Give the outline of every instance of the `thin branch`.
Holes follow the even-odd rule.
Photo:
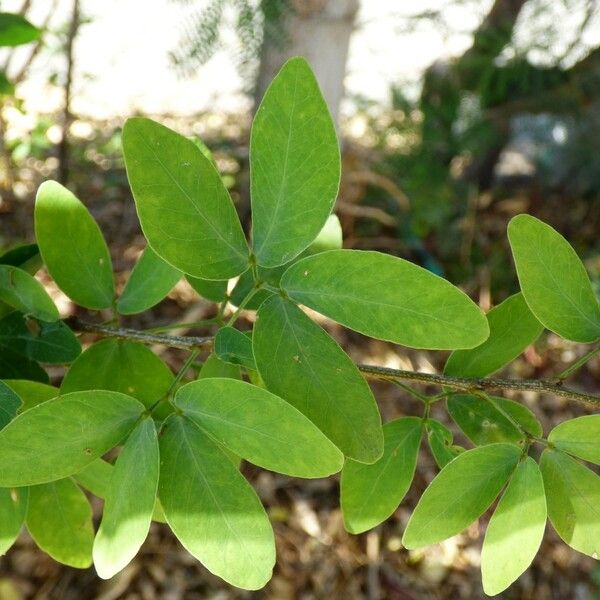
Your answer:
[[[12,80],[15,85],[21,82],[26,76],[35,59],[44,46],[44,37],[42,34],[31,50],[27,58],[20,67],[17,73],[13,76]],[[58,0],[53,0],[53,1],[40,28],[45,33],[48,29],[51,20],[56,11]]]
[[[399,370],[370,365],[358,364],[359,370],[372,378],[384,380],[396,381],[400,380],[411,381],[429,385],[447,386],[467,392],[497,390],[528,391],[551,394],[568,399],[600,407],[600,397],[568,389],[547,380],[525,380],[490,378],[471,379],[438,374],[434,374]]]
[[[490,378],[471,379],[444,375],[394,369],[372,365],[358,364],[358,369],[369,378],[398,382],[407,381],[429,385],[449,387],[469,393],[494,390],[529,391],[539,393],[546,393],[574,401],[600,407],[600,396],[575,391],[549,380],[525,380]],[[177,336],[152,334],[131,329],[92,324],[82,321],[75,316],[65,320],[66,324],[78,332],[91,333],[104,337],[111,337],[136,341],[146,344],[160,344],[179,349],[212,348],[213,337]]]
[[[82,333],[90,333],[98,335],[102,337],[109,337],[139,342],[148,345],[160,344],[175,348],[188,350],[196,348],[211,349],[213,342],[213,337],[161,335],[127,328],[118,327],[118,328],[105,325],[89,323],[81,320],[76,317],[70,317],[64,321],[69,327],[75,331]]]

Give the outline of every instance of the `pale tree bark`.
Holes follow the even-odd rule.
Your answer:
[[[349,45],[359,6],[359,0],[291,0],[290,8],[282,18],[284,35],[274,40],[266,27],[260,58],[260,64],[255,93],[255,97],[258,104],[270,82],[286,60],[294,56],[304,56],[313,68],[331,112],[335,123],[338,122],[340,104],[344,94],[344,82]]]

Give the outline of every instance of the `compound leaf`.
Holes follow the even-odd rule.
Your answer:
[[[578,342],[592,342],[600,338],[600,306],[592,288],[590,280],[583,264],[570,244],[553,228],[532,216],[524,214],[513,217],[508,226],[508,235],[523,295],[532,312],[545,327],[567,339]]]
[[[348,459],[344,466],[341,477],[341,504],[345,527],[349,532],[357,534],[372,528],[384,521],[396,510],[409,488],[414,476],[422,429],[422,420],[415,417],[406,417],[387,423],[383,426],[384,440],[384,451],[382,457],[375,463],[367,465]]]
[[[547,516],[547,510],[544,484],[538,464],[530,457],[526,457],[516,468],[505,491],[500,500],[487,528],[481,555],[481,567],[484,592],[491,596],[496,595],[508,588],[531,564],[540,546],[544,533]]]
[[[253,333],[253,349],[258,370],[268,388],[301,411],[347,456],[361,462],[372,463],[381,456],[383,449],[383,439],[380,415],[370,388],[352,361],[332,338],[294,304],[275,295],[261,306]]]
[[[96,390],[70,393],[45,402],[19,415],[0,432],[0,454],[2,461],[0,468],[0,487],[15,487],[45,483],[72,475],[119,443],[131,430],[145,408],[137,400],[120,393]]]
[[[512,361],[528,346],[536,340],[543,331],[543,325],[535,318],[524,299],[522,294],[518,293],[508,298],[503,302],[489,311],[486,315],[490,330],[489,338],[481,345],[469,350],[458,350],[453,352],[448,359],[444,372],[449,375],[471,378],[477,378],[484,377],[493,373]]]
[[[44,261],[50,274],[62,290],[76,303],[89,309],[104,309],[112,306],[114,291],[111,260],[106,243],[98,226],[84,205],[68,190],[55,181],[46,181],[38,189],[35,207],[35,228],[36,238]]]
[[[92,520],[92,509],[83,491],[69,478],[45,484],[32,486],[30,490],[26,521],[28,530],[37,545],[57,561],[76,568],[88,568],[92,562],[92,547],[94,535]]]
[[[281,279],[281,286],[293,299],[350,328],[369,336],[415,348],[444,349],[471,348],[479,345],[488,338],[489,330],[485,315],[464,293],[447,281],[420,267],[402,259],[377,252],[353,250],[333,250],[302,259],[290,267]]]
[[[159,495],[168,524],[185,548],[210,571],[231,584],[244,589],[255,590],[264,586],[270,578],[275,560],[275,549],[273,532],[265,511],[255,492],[228,457],[209,436],[188,420],[178,416],[171,416],[166,422],[159,438],[161,461],[161,470],[159,482]]]
[[[303,251],[317,236],[329,216],[337,195],[340,178],[340,152],[334,125],[316,79],[305,59],[297,57],[288,61],[271,83],[256,113],[252,127],[250,150],[252,215],[252,233],[254,250],[259,264],[266,267],[272,267],[286,263]]]
[[[93,561],[99,576],[105,579],[110,578],[123,569],[134,557],[148,534],[156,499],[159,473],[159,453],[157,436],[154,421],[150,418],[146,418],[133,430],[116,461],[106,495],[103,516],[93,547]]]
[[[237,455],[261,467],[292,476],[310,478],[325,477],[341,470],[343,463],[343,455],[316,426],[298,410],[277,396],[265,390],[245,382],[222,378],[204,379],[189,383],[178,390],[175,401],[178,407],[196,424]]]
[[[230,196],[213,164],[194,142],[149,119],[136,117],[127,120],[123,129],[123,149],[127,171],[142,229],[149,244],[158,255],[174,267],[192,276],[210,279],[226,279],[240,274],[247,269],[249,252],[242,228]]]
[[[152,307],[165,298],[182,276],[182,273],[163,260],[153,251],[151,247],[147,246],[130,274],[124,289],[116,305],[119,312],[126,315],[140,313]]]
[[[484,446],[463,452],[445,466],[433,480],[421,497],[409,521],[402,542],[407,549],[414,549],[437,543],[457,534],[474,522],[493,502],[511,475],[519,460],[522,450],[515,445],[500,443]]]
[[[548,516],[555,530],[564,542],[576,550],[594,558],[600,556],[600,477],[582,464],[561,451],[547,449],[542,454],[540,465],[544,481],[548,508]]]

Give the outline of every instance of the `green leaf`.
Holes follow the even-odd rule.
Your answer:
[[[201,297],[214,302],[221,302],[227,298],[227,292],[228,280],[211,280],[194,277],[187,275],[186,278],[190,285]],[[252,273],[248,272],[251,278],[252,278]]]
[[[123,150],[129,179],[142,229],[147,240],[155,252],[174,267],[192,276],[210,279],[226,279],[240,274],[247,269],[249,252],[242,228],[229,194],[213,164],[192,141],[149,119],[135,117],[127,120],[123,129]]]
[[[531,311],[546,328],[569,340],[580,342],[592,342],[600,338],[600,308],[584,265],[568,242],[550,226],[529,215],[521,214],[511,220],[508,227],[508,235],[522,291]]]
[[[309,246],[306,251],[307,254],[315,254],[330,250],[341,249],[343,245],[343,234],[341,224],[336,214],[330,214],[318,235]]]
[[[92,547],[94,535],[92,520],[92,509],[84,493],[71,479],[67,478],[41,485],[31,486],[29,494],[29,501],[26,521],[28,530],[37,545],[54,559],[64,564],[77,568],[88,568],[92,562]]]
[[[0,265],[0,299],[20,311],[44,321],[55,321],[59,319],[59,313],[54,303],[41,284],[27,272],[16,267],[5,265]]]
[[[545,450],[542,454],[540,465],[543,476],[548,506],[548,516],[555,530],[565,543],[580,552],[596,558],[600,555],[600,477],[573,458],[559,451]]]
[[[4,382],[0,381],[0,430],[2,429],[15,418],[17,412],[23,403],[22,399],[18,396],[16,392]]]
[[[489,311],[486,315],[490,330],[490,336],[484,343],[477,347],[469,350],[458,350],[452,353],[448,359],[444,370],[445,374],[470,378],[479,378],[492,374],[514,360],[524,349],[535,341],[543,331],[543,327],[531,312],[521,293],[508,297],[504,302]]]
[[[228,457],[213,441],[194,424],[179,416],[171,416],[166,422],[160,437],[161,472],[159,482],[159,495],[168,524],[185,548],[211,572],[233,585],[245,589],[255,590],[263,587],[270,578],[275,560],[275,548],[272,528],[257,495]]]
[[[103,459],[99,458],[88,465],[73,476],[77,483],[93,494],[100,498],[105,499],[109,493],[111,477],[115,467]],[[158,498],[155,498],[154,511],[153,509],[152,520],[161,523],[166,523],[163,511]]]
[[[476,445],[482,445],[500,442],[521,443],[527,438],[512,421],[510,417],[506,415],[487,397],[460,394],[454,395],[447,400],[447,406],[449,414],[467,437]]]
[[[280,265],[294,258],[317,237],[332,209],[338,192],[340,177],[340,153],[334,125],[316,79],[307,62],[299,57],[288,61],[271,83],[255,115],[251,132],[250,151],[253,247],[259,264],[268,267]]]
[[[16,540],[19,535],[25,520],[27,509],[29,492],[28,488],[20,488],[14,489],[0,488],[0,556],[4,555],[10,548]]]
[[[406,417],[387,423],[383,426],[384,440],[384,453],[378,461],[369,465],[362,464],[349,459],[344,466],[341,477],[341,504],[345,527],[349,532],[357,534],[372,528],[384,521],[395,511],[407,492],[413,479],[421,437],[422,427],[421,419],[414,417]]]
[[[40,322],[36,323],[33,319],[29,319],[27,325],[30,331],[30,335],[26,340],[27,356],[31,359],[46,363],[57,364],[66,364],[72,362],[80,355],[82,350],[80,341],[70,328],[60,320],[52,323]]]
[[[485,593],[492,596],[500,593],[510,586],[531,564],[540,546],[546,525],[547,511],[544,484],[539,467],[531,457],[527,457],[516,469],[489,523],[484,540],[481,557],[482,580]]]
[[[21,399],[23,403],[20,412],[23,412],[39,404],[55,397],[59,395],[59,391],[56,387],[35,381],[15,379],[7,379],[3,382],[10,387]]]
[[[61,394],[82,390],[101,389],[124,393],[139,400],[147,407],[150,407],[168,391],[175,377],[165,363],[148,348],[142,344],[124,340],[106,339],[92,345],[74,362],[61,383]]]
[[[198,375],[198,379],[201,379],[217,377],[223,377],[235,379],[241,379],[241,374],[240,367],[223,361],[213,354],[211,354],[206,360],[202,366]]]
[[[339,219],[334,215],[330,215],[325,225],[317,237],[306,250],[293,260],[281,266],[270,268],[258,266],[258,274],[259,278],[275,287],[279,287],[281,278],[290,265],[306,256],[329,250],[342,248],[342,233]],[[239,279],[231,293],[231,300],[234,305],[238,306],[254,286],[254,278],[251,271],[247,271]],[[275,294],[271,291],[263,288],[257,291],[245,307],[250,310],[257,310],[264,301]]]
[[[17,267],[25,271],[31,275],[35,274],[43,264],[37,244],[25,244],[14,247],[0,256],[0,264]]]
[[[182,276],[181,272],[162,260],[151,248],[147,246],[130,274],[124,289],[116,305],[119,312],[126,315],[140,313],[152,307],[165,298]]]
[[[20,313],[14,312],[0,319],[0,347],[13,351],[32,360],[57,364],[68,363],[78,357],[81,351],[81,344],[67,325],[60,321],[50,322],[38,321],[34,319],[27,319]]]
[[[239,306],[240,304],[252,289],[255,284],[252,272],[247,270],[239,279],[231,293],[231,301],[234,306]],[[246,305],[245,308],[248,310],[257,310],[263,302],[275,294],[271,291],[263,288],[257,290]]]
[[[111,307],[114,294],[111,260],[106,243],[98,226],[84,205],[68,190],[55,181],[45,181],[38,190],[35,207],[35,231],[41,254],[49,272],[61,289],[76,303],[89,309],[103,309]]]
[[[295,305],[275,295],[261,306],[253,333],[253,350],[258,370],[269,389],[283,398],[303,413],[347,456],[361,462],[373,463],[381,456],[383,449],[383,438],[379,411],[369,387],[355,365],[334,340]]]
[[[6,265],[20,268],[31,275],[35,274],[43,264],[37,244],[27,244],[17,246],[7,251],[0,256],[0,265]],[[12,312],[13,307],[0,300],[0,317]],[[2,75],[0,72],[0,96],[2,93]]]
[[[402,259],[372,251],[335,250],[318,254],[301,260],[290,267],[282,277],[281,285],[292,298],[350,328],[369,336],[416,348],[442,349],[473,348],[488,338],[489,330],[484,314],[464,293],[445,280],[420,267]]]
[[[131,397],[116,392],[100,391],[85,391],[71,393],[45,402],[21,414],[0,432],[0,454],[2,458],[0,469],[0,487],[15,487],[45,483],[72,475],[115,446],[129,433],[144,410],[144,406]]]
[[[156,499],[159,474],[159,453],[157,436],[154,421],[150,418],[145,418],[131,433],[116,462],[107,492],[102,520],[93,545],[93,561],[99,576],[105,579],[110,578],[123,569],[135,556],[148,534]]]
[[[12,351],[7,346],[1,347],[0,358],[0,379],[27,379],[47,383],[49,380],[47,373],[35,362],[28,359],[22,355]]]
[[[15,93],[15,86],[8,78],[4,71],[0,71],[0,98],[7,96],[13,96]]]
[[[543,437],[543,429],[541,424],[533,412],[527,407],[519,402],[501,397],[487,396],[490,401],[495,405],[498,410],[515,422],[524,430],[531,435],[535,437]]]
[[[110,482],[114,468],[111,464],[100,457],[86,466],[80,471],[73,475],[73,479],[80,485],[87,490],[98,497],[103,499],[107,496],[110,486]]]
[[[176,405],[196,424],[237,455],[263,468],[296,477],[314,478],[327,476],[340,471],[343,465],[343,456],[339,451],[311,421],[295,408],[274,394],[245,382],[222,378],[200,380],[189,383],[178,390],[175,400]]]
[[[445,466],[433,480],[421,497],[409,521],[403,537],[403,545],[410,550],[438,543],[459,533],[480,517],[496,498],[517,465],[521,454],[521,449],[513,445],[501,443],[488,445],[463,452]]]
[[[557,448],[572,455],[595,464],[600,465],[600,415],[588,415],[565,421],[556,426],[550,433],[547,440]]]
[[[444,467],[464,450],[462,447],[453,445],[453,433],[441,423],[432,419],[428,419],[426,423],[428,442],[430,449],[436,463],[440,469]]]
[[[216,355],[222,360],[229,363],[239,365],[251,369],[256,370],[256,366],[253,353],[251,337],[232,327],[224,327],[219,329],[215,337],[214,347]]]
[[[12,47],[32,42],[38,40],[41,34],[41,30],[34,26],[27,20],[19,14],[0,12],[0,47]]]

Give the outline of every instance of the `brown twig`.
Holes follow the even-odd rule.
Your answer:
[[[115,327],[99,324],[94,324],[83,321],[76,317],[70,317],[64,321],[69,327],[75,331],[82,333],[90,333],[98,335],[102,337],[109,337],[139,342],[147,345],[160,344],[175,348],[190,350],[196,348],[204,348],[211,349],[214,337],[187,336],[165,335],[157,334],[121,327]]]
[[[469,393],[496,390],[547,393],[569,400],[600,407],[600,397],[566,388],[552,381],[544,380],[524,380],[497,378],[483,378],[471,379],[446,375],[394,369],[372,365],[358,364],[358,369],[368,378],[391,381],[409,381],[426,385],[449,387]],[[104,337],[111,337],[140,342],[146,344],[162,344],[170,347],[189,350],[197,348],[211,349],[213,341],[213,337],[180,336],[153,334],[132,329],[88,323],[72,316],[64,322],[76,331],[95,334]]]

